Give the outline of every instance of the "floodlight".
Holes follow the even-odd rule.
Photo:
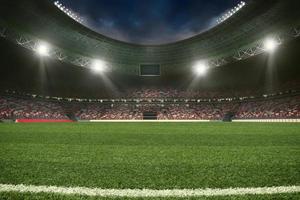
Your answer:
[[[37,53],[41,56],[48,56],[49,54],[49,46],[48,45],[44,43],[40,43],[40,45],[39,43],[36,49]]]
[[[102,73],[106,71],[107,70],[107,66],[105,62],[101,60],[94,60],[92,64],[92,71],[96,73]]]
[[[194,71],[197,76],[203,76],[207,73],[208,69],[208,66],[203,62],[197,62],[194,66]]]
[[[270,39],[266,39],[264,43],[264,48],[266,51],[273,52],[278,47],[278,43],[275,39],[269,38]]]

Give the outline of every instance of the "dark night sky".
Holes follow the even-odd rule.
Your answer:
[[[227,11],[232,8],[240,2],[239,0],[60,0],[64,5],[77,13],[85,20],[83,24],[100,33],[119,40],[136,43],[147,44],[157,44],[168,43],[188,38],[204,31],[216,25],[216,19]]]

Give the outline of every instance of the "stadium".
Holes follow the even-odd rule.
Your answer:
[[[149,27],[145,34],[155,32],[161,35],[159,42],[151,44],[120,39],[94,30],[80,12],[67,7],[68,0],[57,1],[47,0],[2,0],[0,7],[0,51],[1,55],[0,84],[0,199],[170,199],[234,199],[238,200],[283,199],[300,199],[300,3],[296,0],[246,0],[223,7],[221,2],[212,3],[212,10],[222,8],[214,24],[192,35],[168,41],[163,38],[163,26]],[[134,0],[115,1],[112,7],[127,7],[132,4],[135,9]],[[86,12],[92,13],[93,1],[81,1],[80,7],[90,4]],[[174,22],[177,32],[181,31],[178,24]],[[176,10],[174,18],[181,15]],[[203,4],[210,1],[200,0]],[[108,13],[116,12],[112,8]]]

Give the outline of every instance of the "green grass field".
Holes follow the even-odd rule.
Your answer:
[[[106,188],[142,188],[156,189],[211,188],[279,186],[300,185],[300,124],[284,123],[93,123],[74,123],[70,124],[0,124],[0,184],[20,184],[93,187]],[[0,199],[102,199],[76,196],[68,196],[48,194],[34,194],[0,193]],[[204,198],[190,198],[193,199],[234,199],[238,200],[253,199],[300,199],[300,194],[294,194],[226,197]]]

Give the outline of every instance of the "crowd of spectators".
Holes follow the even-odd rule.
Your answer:
[[[115,120],[113,119],[122,120],[128,120],[132,119],[133,120],[142,119],[143,115],[141,111],[135,105],[127,104],[111,104],[107,105],[103,104],[93,104],[91,105],[84,105],[80,110],[76,111],[76,112],[75,116],[79,119],[84,120],[101,120],[99,119],[106,120]]]
[[[121,94],[126,98],[147,99],[154,99],[161,98],[159,99],[178,98],[218,98],[230,96],[234,96],[234,95],[230,93],[232,92],[228,93],[228,89],[226,92],[214,91],[192,90],[194,89],[187,90],[181,89],[167,88],[146,88],[134,89],[130,89],[123,93]]]
[[[300,118],[300,96],[295,97],[287,98],[272,100],[257,101],[249,102],[242,102],[238,108],[237,112],[235,114],[235,118],[240,119],[275,119],[296,118]]]
[[[277,99],[266,99],[251,101],[233,102],[211,103],[156,103],[130,104],[124,103],[108,104],[110,105],[98,104],[88,105],[76,112],[76,116],[80,119],[85,120],[90,120],[94,119],[101,120],[101,119],[112,120],[117,119],[122,120],[139,120],[143,119],[143,113],[148,112],[152,112],[157,113],[157,119],[162,120],[222,120],[226,114],[230,113],[233,114],[235,119],[275,119],[296,118],[300,118],[300,96],[294,97],[286,97]]]
[[[43,100],[29,99],[25,99],[13,97],[8,97],[0,96],[0,119],[68,119],[68,118],[65,113],[64,107],[58,102],[51,102]]]
[[[78,119],[85,120],[93,120],[100,119],[102,116],[105,110],[105,108],[104,106],[99,104],[92,103],[90,104],[81,106],[83,107],[81,108],[75,109],[75,115]]]
[[[300,90],[300,82],[294,81],[290,81],[275,88],[277,89],[267,88],[251,88],[253,89],[248,88],[247,90],[243,89],[230,89],[226,88],[214,90],[188,89],[185,88],[181,89],[180,88],[164,87],[154,88],[156,87],[148,88],[150,87],[144,88],[136,88],[128,89],[124,92],[119,95],[125,98],[148,99],[154,99],[161,98],[159,99],[176,98],[204,98],[208,99],[223,98],[242,97],[257,96],[261,96],[266,93],[266,92],[270,94],[274,93],[275,94],[281,92],[286,92],[293,88],[293,90]]]
[[[141,104],[117,104],[105,105],[101,104],[89,106],[86,106],[75,113],[78,119],[85,120],[112,120],[116,119],[121,120],[139,120],[143,119],[143,113],[149,112],[153,113],[157,113],[157,119],[162,120],[187,120],[191,119],[195,120],[199,119],[218,120],[222,120],[225,113],[231,109],[227,105],[223,104],[165,104],[154,104],[145,103]]]
[[[80,120],[112,120],[116,119],[121,120],[138,120],[143,119],[143,113],[148,112],[152,112],[157,113],[158,120],[186,120],[190,119],[205,120],[222,120],[227,113],[232,113],[235,119],[265,119],[288,118],[300,118],[300,94],[293,96],[272,97],[272,96],[258,99],[242,101],[216,102],[183,102],[177,103],[163,102],[155,103],[151,102],[141,103],[136,102],[126,103],[122,102],[114,103],[113,102],[107,103],[80,103],[69,102],[51,101],[44,99],[26,98],[6,96],[0,96],[0,119],[68,119],[66,112],[72,112],[75,117]],[[67,105],[72,105],[75,104],[77,105],[68,107],[74,107],[73,111],[68,110]]]

